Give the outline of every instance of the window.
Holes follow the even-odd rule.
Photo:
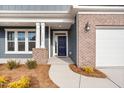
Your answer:
[[[18,51],[25,51],[25,32],[18,32]]]
[[[29,47],[28,45],[28,51],[32,51],[32,48],[35,48],[35,44],[36,36],[35,32],[28,32],[28,43]]]
[[[5,39],[6,43],[6,48],[5,49],[6,53],[31,53],[33,47],[34,48],[35,48],[36,40],[36,34],[34,29],[33,31],[29,29],[22,29],[24,30],[20,29],[9,29],[11,30],[7,29],[6,32],[6,41]]]
[[[7,32],[7,39],[8,43],[7,41],[8,45],[8,47],[7,45],[8,49],[7,47],[8,51],[14,51],[15,49],[14,44],[15,46],[15,39],[14,41],[15,35],[15,34],[12,30],[11,32]]]

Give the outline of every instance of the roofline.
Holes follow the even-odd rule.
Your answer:
[[[4,14],[9,13],[13,13],[11,14],[15,13],[19,13],[28,14],[33,13],[37,13],[50,14],[59,14],[63,13],[61,14],[71,13],[73,9],[73,7],[74,6],[70,5],[70,8],[66,10],[0,10],[0,13],[6,13]],[[29,4],[29,6],[30,6],[30,5]],[[36,6],[37,6],[37,5],[36,4]]]
[[[124,12],[124,5],[72,5],[74,6],[70,7],[70,9],[66,11],[67,10],[61,11],[36,11],[32,10],[34,11],[29,10],[31,11],[25,10],[27,11],[15,10],[12,11],[8,10],[0,10],[0,13],[3,14],[71,14],[69,13],[74,14],[76,14],[78,12]]]

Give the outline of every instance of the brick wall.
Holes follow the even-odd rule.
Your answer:
[[[48,61],[48,50],[45,48],[33,48],[33,55],[32,53],[33,59],[34,59],[38,62],[36,63],[42,64],[46,64]]]
[[[78,66],[90,66],[95,67],[96,59],[96,26],[124,26],[124,15],[122,14],[80,14],[76,17],[78,18],[77,21],[78,22],[77,25],[78,28],[77,33],[77,62]],[[91,27],[89,32],[85,32],[85,29],[84,29],[87,22],[91,23],[90,24],[90,28]]]

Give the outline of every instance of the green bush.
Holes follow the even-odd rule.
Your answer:
[[[7,62],[7,68],[11,70],[16,68],[20,66],[18,65],[21,63],[17,62],[15,61],[17,60],[10,60],[8,61]]]
[[[29,88],[30,87],[30,83],[31,81],[29,77],[25,76],[22,77],[17,81],[9,83],[8,86],[10,88]]]
[[[29,69],[33,69],[37,67],[37,62],[34,60],[27,60],[26,64]]]

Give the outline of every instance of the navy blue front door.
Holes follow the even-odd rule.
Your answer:
[[[66,56],[66,36],[58,36],[58,56]]]

